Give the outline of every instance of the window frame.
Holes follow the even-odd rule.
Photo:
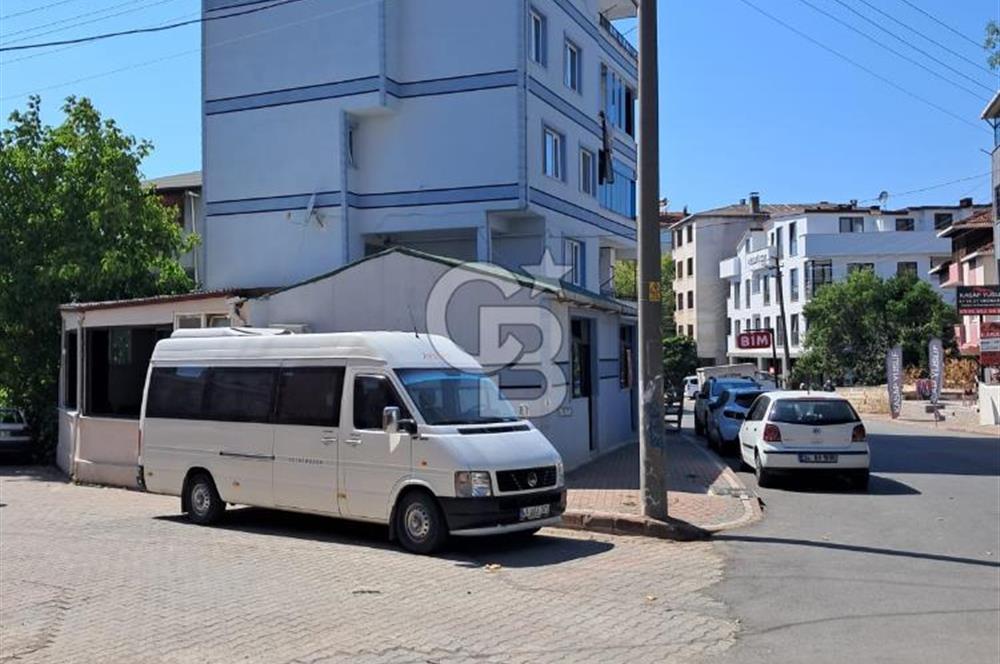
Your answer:
[[[582,93],[583,68],[582,63],[582,49],[575,41],[568,37],[564,37],[563,62],[563,82],[566,87],[581,95]],[[571,66],[575,64],[575,73]]]
[[[566,237],[564,240],[564,266],[570,266],[570,270],[566,273],[567,279],[571,284],[582,287],[585,280],[585,246],[582,240],[575,238]]]
[[[596,156],[595,152],[585,147],[581,146],[579,150],[579,190],[584,194],[592,198],[596,198],[598,189],[597,178]],[[589,163],[589,169],[584,169],[585,161],[585,156]],[[589,190],[585,187],[585,183],[589,186]]]
[[[915,219],[912,217],[897,217],[895,220],[895,232],[913,232],[915,229]]]
[[[542,13],[532,6],[529,11],[529,27],[531,39],[529,53],[529,58],[537,64],[543,67],[547,67],[547,17]]]
[[[565,135],[549,125],[543,123],[542,164],[542,171],[544,175],[560,182],[565,182]],[[551,136],[553,140],[553,146],[552,153],[554,161],[553,164],[553,172],[549,173],[549,139]]]
[[[790,257],[798,255],[798,245],[797,222],[790,222],[788,225],[788,256]]]
[[[306,426],[330,428],[339,428],[341,423],[344,391],[344,385],[346,381],[346,367],[342,365],[323,365],[311,364],[309,365],[286,365],[279,368],[277,379],[273,421],[275,425],[288,426]],[[282,408],[286,391],[285,384],[286,375],[291,372],[318,373],[324,371],[331,371],[339,375],[339,384],[329,419],[324,420],[319,418],[313,419],[309,418],[285,416],[282,412]]]
[[[387,385],[400,409],[400,419],[412,419],[407,403],[392,380],[388,375],[374,371],[362,371],[351,374],[351,422],[350,429],[358,431],[383,431],[381,424],[382,416],[380,412],[376,419],[376,427],[366,427],[358,426],[356,415],[358,406],[357,391],[358,381],[365,379],[374,379],[382,381]]]
[[[839,233],[864,233],[864,216],[841,216],[839,219]],[[845,230],[845,221],[849,225],[847,230]]]

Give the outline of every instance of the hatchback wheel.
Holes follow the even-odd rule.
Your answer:
[[[760,458],[759,453],[755,452],[755,473],[758,486],[762,488],[769,488],[774,486],[774,473],[764,468]]]

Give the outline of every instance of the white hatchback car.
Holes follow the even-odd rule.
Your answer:
[[[759,485],[766,488],[773,485],[775,475],[780,473],[822,470],[840,472],[850,476],[855,487],[867,490],[869,478],[870,455],[865,428],[856,411],[846,399],[835,394],[800,391],[777,391],[763,394],[756,399],[748,412],[739,432],[740,452],[743,462],[755,469]]]

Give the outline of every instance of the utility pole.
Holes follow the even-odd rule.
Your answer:
[[[640,485],[643,515],[655,519],[667,519],[665,471],[665,453],[661,313],[661,253],[659,241],[659,186],[657,0],[638,0],[639,64],[639,162],[638,251],[639,395]]]
[[[774,261],[774,265],[776,273],[776,295],[779,302],[780,319],[779,324],[783,339],[783,365],[782,378],[785,383],[784,388],[789,389],[787,379],[790,368],[790,351],[784,299],[783,294],[783,284],[781,262],[781,256],[775,256]]]

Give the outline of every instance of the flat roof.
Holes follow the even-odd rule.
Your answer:
[[[59,306],[60,311],[87,311],[101,309],[125,308],[135,306],[169,303],[224,297],[256,297],[274,289],[264,288],[253,288],[249,289],[224,289],[208,291],[198,291],[176,294],[157,295],[139,298],[101,301],[65,303]]]
[[[185,189],[200,189],[202,186],[202,171],[192,171],[184,173],[174,174],[146,180],[143,184],[150,186],[158,190]]]

